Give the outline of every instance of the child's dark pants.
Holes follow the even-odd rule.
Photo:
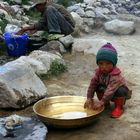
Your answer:
[[[125,103],[126,98],[129,91],[125,86],[122,86],[118,88],[115,92],[112,98],[111,97],[111,101],[113,101],[115,105],[115,106],[110,115],[112,116],[110,117],[116,118],[120,117],[123,113],[123,106]],[[99,100],[101,100],[104,94],[106,87],[105,87],[101,85],[97,87],[96,93]],[[106,105],[110,105],[109,101],[107,101],[105,105],[108,106]]]
[[[116,97],[126,97],[128,92],[128,89],[126,87],[122,86],[118,88],[114,94],[114,97],[113,95],[112,99]],[[102,85],[99,85],[97,88],[96,93],[99,100],[101,100],[102,97],[104,92],[105,92],[106,87]]]

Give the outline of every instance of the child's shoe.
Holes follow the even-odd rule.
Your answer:
[[[120,117],[123,113],[123,107],[125,100],[125,98],[123,97],[115,97],[114,99],[115,107],[112,111],[111,113],[111,117],[116,118]]]

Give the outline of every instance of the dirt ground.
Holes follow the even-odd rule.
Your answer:
[[[128,122],[124,122],[120,119],[116,119],[110,118],[109,113],[111,109],[107,109],[100,115],[99,119],[90,125],[83,128],[71,130],[55,129],[49,128],[49,130],[47,136],[47,140],[60,140],[64,139],[71,140],[78,140],[76,139],[85,140],[114,140],[125,140],[125,139],[129,140],[136,139],[134,140],[139,140],[139,133],[132,129],[131,128],[129,123]],[[43,81],[47,84],[49,96],[62,95],[79,95],[86,96],[86,90],[87,90],[90,79],[93,72],[96,67],[95,60],[95,56],[83,56],[83,54],[69,55],[68,54],[64,57],[67,63],[68,67],[68,72],[67,72],[56,78],[57,77],[50,79],[52,80]]]
[[[140,125],[139,127],[140,121],[140,115],[137,111],[137,115],[131,118],[131,120],[127,121],[126,117],[130,118],[129,114],[130,115],[133,114],[133,109],[137,107],[138,104],[139,106],[139,99],[134,99],[127,101],[125,107],[125,111],[123,116],[117,119],[110,118],[109,113],[112,109],[108,109],[104,110],[100,116],[95,122],[88,126],[82,128],[66,130],[62,129],[56,129],[48,128],[47,140],[65,140],[63,139],[72,140],[127,140],[139,140],[140,138]],[[65,61],[68,68],[68,71],[64,73],[57,77],[52,77],[51,79],[47,80],[44,81],[48,89],[48,96],[63,95],[79,95],[86,96],[86,92],[92,75],[95,68],[96,68],[95,58],[96,57],[92,55],[74,54],[68,53],[64,55],[64,57]],[[92,35],[88,36],[85,37],[89,38],[93,37],[96,38],[102,38],[110,40],[112,40],[115,42],[126,45],[132,45],[130,44],[135,43],[137,47],[137,49],[140,43],[139,39],[140,35],[140,26],[138,23],[137,27],[137,31],[134,35],[124,36],[114,36],[110,34],[105,33],[102,29],[95,31]],[[18,111],[12,110],[0,110],[0,116],[4,116],[17,113],[15,114],[30,116],[34,115],[33,111],[32,110],[32,106],[30,106],[23,110]],[[130,81],[132,88],[136,94],[137,93],[140,92],[139,83],[137,87],[137,83],[133,83]],[[135,105],[133,105],[133,102],[135,102]],[[135,121],[131,121],[134,119],[135,119]]]
[[[139,86],[140,82],[139,83],[133,82],[135,77],[137,77],[133,72],[131,75],[125,76],[128,81],[130,86],[135,94],[135,97],[130,100],[126,102],[124,109],[124,113],[121,118],[116,119],[110,118],[109,113],[111,109],[104,110],[97,121],[93,123],[89,126],[83,128],[71,130],[51,129],[49,127],[49,131],[47,136],[47,140],[60,140],[64,139],[71,140],[78,140],[76,139],[85,140],[133,140],[131,139],[139,140],[140,138],[140,128],[139,126],[140,122],[140,118],[139,120],[140,115],[137,111],[137,106],[139,105],[139,101],[138,96],[136,97],[137,94],[140,90]],[[57,78],[55,77],[50,80],[44,81],[46,84],[48,88],[48,96],[63,95],[79,95],[86,96],[86,92],[92,75],[95,68],[96,68],[95,57],[95,56],[79,54],[65,54],[64,58],[68,67],[68,71]],[[101,38],[113,41],[117,44],[126,46],[130,46],[132,49],[126,49],[128,53],[128,55],[132,53],[134,51],[138,51],[140,42],[139,40],[140,34],[140,24],[136,24],[136,31],[134,35],[121,36],[117,36],[110,34],[105,33],[101,28],[99,32],[99,30],[94,32],[92,36],[85,36],[88,38],[94,37],[95,38]],[[125,71],[129,73],[133,68],[131,66],[125,70],[126,68],[124,64],[120,62],[119,66],[120,66],[124,73]],[[137,58],[133,57],[133,61],[134,65],[137,64]],[[132,59],[130,59],[126,57],[127,58],[127,62],[132,64]],[[132,48],[131,45],[136,47],[137,48]],[[137,53],[133,54],[137,56]],[[120,57],[119,59],[124,59]],[[135,110],[134,112],[132,111]]]

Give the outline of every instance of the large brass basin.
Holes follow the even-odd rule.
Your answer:
[[[103,111],[104,107],[99,111],[84,109],[84,104],[86,100],[86,97],[78,96],[55,96],[53,97],[45,98],[41,100],[34,104],[33,109],[35,113],[39,118],[41,120],[46,124],[54,127],[61,128],[72,128],[79,127],[92,123],[99,114]]]

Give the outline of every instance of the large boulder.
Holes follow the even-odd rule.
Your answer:
[[[82,38],[78,38],[80,39],[75,39],[74,43],[73,44],[72,51],[73,53],[77,52],[81,52],[85,54],[89,54],[96,55],[98,50],[100,47],[108,42],[111,42],[104,39],[94,39],[88,38],[84,39]]]
[[[17,60],[8,63],[0,67],[0,108],[21,108],[25,107],[34,102],[46,96],[47,94],[47,89],[41,80],[37,76],[32,69],[28,63],[21,61],[23,62],[21,62]]]
[[[49,71],[51,63],[55,60],[58,60],[58,62],[64,65],[65,65],[65,61],[63,60],[61,55],[60,54],[59,52],[57,56],[57,54],[54,54],[52,53],[39,50],[36,50],[29,54],[30,55],[23,60],[27,62],[28,62],[32,68],[33,71],[38,75],[42,75],[47,74],[48,70]]]
[[[83,23],[83,18],[80,17],[77,13],[73,12],[71,12],[71,14],[74,19],[76,23],[74,31],[72,34],[74,36],[80,36],[81,35],[81,31],[84,21]]]
[[[135,30],[134,22],[132,21],[123,21],[116,19],[105,23],[104,25],[104,29],[108,32],[116,34],[125,35],[133,33]]]
[[[21,108],[25,107],[38,100],[46,96],[47,94],[47,88],[37,75],[42,75],[46,74],[50,70],[50,66],[53,61],[57,59],[59,63],[61,63],[65,65],[64,61],[61,56],[47,52],[40,51],[36,50],[38,51],[34,51],[28,56],[23,56],[14,61],[8,63],[2,66],[0,66],[0,98],[0,108]]]

